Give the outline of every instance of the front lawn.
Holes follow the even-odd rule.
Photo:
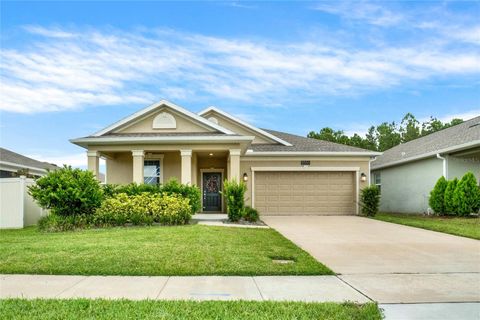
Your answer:
[[[375,219],[410,226],[446,233],[480,240],[480,218],[450,217],[429,216],[405,214],[380,213],[375,216]]]
[[[196,302],[192,301],[165,301],[87,300],[83,299],[73,300],[37,300],[7,299],[0,302],[0,318],[5,319],[149,319],[273,319],[334,319],[371,320],[382,319],[381,313],[376,304],[372,303],[361,305],[350,303],[314,303],[292,302],[215,301]]]
[[[49,274],[94,275],[251,275],[315,275],[332,274],[334,273],[273,229],[254,229],[227,227],[216,227],[195,225],[165,227],[138,227],[84,230],[75,232],[41,233],[32,227],[20,230],[0,230],[0,274]],[[295,263],[281,264],[273,262],[271,258],[280,259],[294,259]]]

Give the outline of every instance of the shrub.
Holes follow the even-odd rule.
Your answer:
[[[40,231],[46,232],[50,232],[71,231],[77,229],[84,229],[90,227],[92,223],[94,215],[77,215],[65,216],[57,215],[52,213],[48,215],[41,218],[38,222],[38,227]]]
[[[246,191],[246,185],[242,182],[238,183],[238,182],[234,180],[230,181],[226,180],[224,182],[224,189],[222,193],[225,197],[226,204],[228,217],[230,221],[238,221],[242,216],[244,209],[244,195]]]
[[[374,216],[378,213],[379,209],[380,197],[380,191],[378,187],[374,185],[372,185],[361,190],[361,208],[362,214],[363,214],[367,216]]]
[[[259,214],[257,210],[248,206],[244,208],[243,217],[244,220],[251,222],[255,222],[259,220]]]
[[[128,223],[136,225],[152,225],[154,222],[166,225],[176,225],[188,223],[191,217],[191,209],[189,203],[189,199],[183,198],[181,196],[155,193],[145,193],[130,196],[124,193],[120,193],[105,200],[95,214],[93,223],[97,226],[103,226],[124,225]]]
[[[170,179],[161,189],[162,193],[166,193],[170,195],[177,194],[189,199],[189,203],[191,208],[191,214],[194,214],[200,211],[201,207],[201,192],[198,187],[184,184],[180,184],[176,179]]]
[[[29,187],[29,193],[40,206],[45,209],[50,209],[53,214],[64,216],[76,215],[93,214],[100,205],[103,198],[103,193],[99,183],[95,178],[91,171],[77,169],[73,169],[69,166],[65,166],[57,170],[48,172],[48,174],[36,180],[36,184]]]
[[[185,198],[189,198],[192,215],[201,210],[201,193],[199,188],[195,186],[192,186],[179,183],[176,179],[172,179],[163,185],[155,185],[131,183],[126,185],[107,184],[103,186],[104,195],[108,198],[123,193],[129,196],[139,195],[143,193],[159,194],[164,193],[171,195],[179,195]]]
[[[445,213],[453,215],[455,215],[457,211],[457,208],[455,204],[453,199],[454,193],[458,183],[458,179],[454,178],[453,180],[448,181],[447,188],[445,189],[444,200]]]
[[[467,172],[458,183],[455,189],[453,197],[453,202],[456,209],[457,214],[461,216],[466,216],[472,213],[478,212],[480,205],[480,190],[477,184],[476,178],[473,173]]]
[[[445,204],[444,206],[445,200],[445,191],[447,187],[447,180],[442,175],[437,181],[432,191],[430,192],[429,205],[433,211],[437,214],[444,214],[445,212]]]

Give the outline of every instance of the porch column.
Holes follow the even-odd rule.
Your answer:
[[[96,151],[87,151],[88,165],[88,170],[92,171],[92,172],[95,176],[97,180],[100,180],[99,171],[99,153]]]
[[[192,150],[180,150],[181,156],[181,183],[184,184],[192,184]]]
[[[143,184],[144,182],[144,150],[132,150],[133,162],[133,182],[134,182],[138,184]]]
[[[239,149],[230,149],[229,152],[230,167],[229,174],[229,179],[231,180],[235,180],[240,183],[240,158],[241,150]]]

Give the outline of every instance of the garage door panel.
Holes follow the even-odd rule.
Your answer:
[[[255,207],[259,210],[261,214],[270,215],[293,215],[318,214],[322,215],[331,214],[355,214],[355,205],[354,201],[355,197],[354,176],[354,172],[318,172],[310,171],[308,172],[255,172]]]

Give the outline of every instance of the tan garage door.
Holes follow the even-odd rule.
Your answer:
[[[354,176],[354,172],[316,172],[312,171],[306,172],[269,172],[255,171],[254,206],[259,210],[260,214],[267,215],[348,215],[355,214],[355,197]]]

